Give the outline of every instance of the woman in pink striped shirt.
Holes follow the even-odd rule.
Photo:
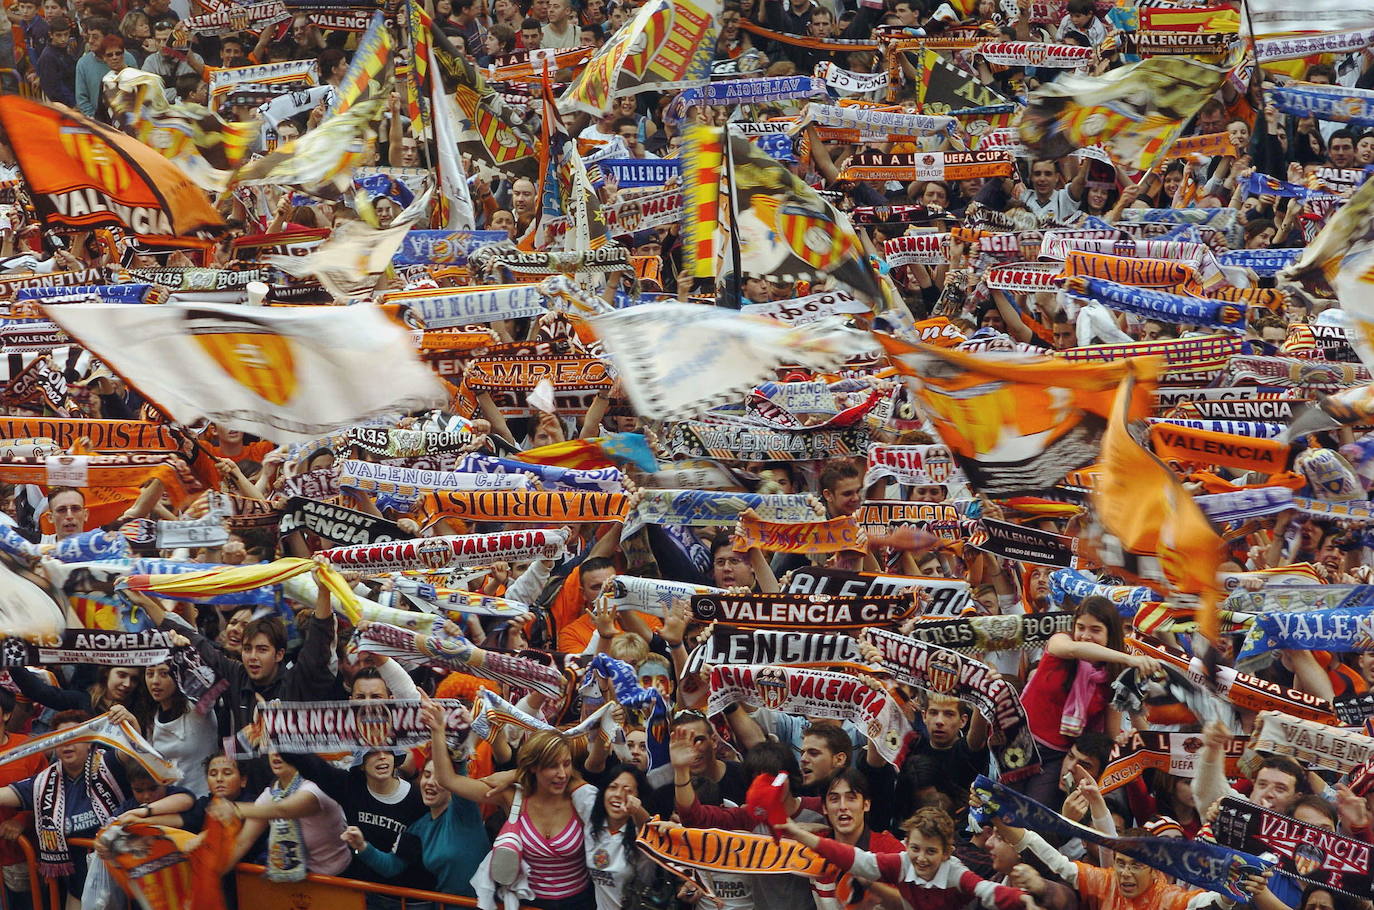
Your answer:
[[[544,731],[528,738],[518,750],[515,788],[489,794],[489,782],[465,778],[437,766],[439,782],[457,795],[505,808],[512,817],[496,844],[497,851],[510,851],[503,860],[522,862],[535,898],[529,905],[549,910],[595,910],[596,904],[584,850],[586,828],[598,791],[580,779],[574,769],[569,745],[557,731]],[[498,853],[492,854],[492,877],[510,878],[498,871]]]

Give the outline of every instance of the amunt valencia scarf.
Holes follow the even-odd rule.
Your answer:
[[[44,876],[65,876],[75,872],[66,833],[67,811],[65,800],[65,776],[60,762],[55,762],[38,774],[34,782],[40,870]],[[125,798],[108,765],[109,760],[100,748],[91,748],[83,772],[84,782],[100,826],[105,825],[113,816],[117,807]]]
[[[307,869],[306,848],[300,821],[294,818],[274,818],[269,822],[266,878],[274,882],[298,882],[306,879]],[[274,780],[270,788],[270,798],[273,803],[279,803],[299,790],[303,780],[302,775],[297,771],[289,783],[283,786],[279,780]]]

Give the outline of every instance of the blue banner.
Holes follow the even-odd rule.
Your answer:
[[[1268,97],[1281,112],[1301,116],[1313,115],[1319,120],[1342,122],[1357,126],[1374,126],[1374,91],[1361,90],[1339,85],[1325,85],[1308,84],[1300,86],[1293,85],[1269,88],[1267,92]]]
[[[1203,325],[1212,328],[1237,331],[1243,330],[1246,322],[1247,306],[1243,304],[1199,298],[1146,289],[1095,278],[1083,278],[1085,290],[1072,293],[1100,302],[1112,309],[1170,323]]]
[[[810,76],[780,76],[743,79],[734,79],[713,83],[705,86],[685,89],[674,103],[674,108],[683,108],[694,105],[727,105],[765,103],[773,101],[828,95],[827,90],[823,80]]]
[[[1257,614],[1236,659],[1236,668],[1244,670],[1248,663],[1266,664],[1271,657],[1270,652],[1278,650],[1318,650],[1330,652],[1366,651],[1374,648],[1368,623],[1374,612],[1374,606],[1357,606],[1332,609],[1290,612],[1266,612]]]
[[[1049,598],[1057,606],[1075,605],[1090,596],[1104,597],[1113,603],[1123,618],[1133,617],[1141,605],[1161,599],[1159,594],[1144,586],[1122,586],[1101,584],[1085,573],[1071,569],[1059,569],[1049,574]]]
[[[429,264],[465,266],[471,253],[480,247],[508,240],[510,235],[505,231],[493,230],[470,231],[422,230],[412,230],[406,234],[401,247],[393,257],[392,262],[399,265]]]
[[[1249,268],[1259,276],[1268,277],[1276,275],[1281,271],[1296,262],[1303,250],[1299,248],[1282,248],[1278,249],[1246,249],[1227,251],[1217,257],[1220,264],[1224,266]]]
[[[681,173],[681,159],[639,159],[604,159],[597,164],[603,175],[613,176],[620,187],[653,187],[664,186],[669,179],[679,178]]]

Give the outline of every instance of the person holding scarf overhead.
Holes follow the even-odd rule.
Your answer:
[[[1111,667],[1131,667],[1148,676],[1158,671],[1158,662],[1146,656],[1126,654],[1122,622],[1115,606],[1104,597],[1088,596],[1076,608],[1072,634],[1059,632],[1050,638],[1043,658],[1021,694],[1030,728],[1039,747],[1043,769],[1016,788],[1038,802],[1049,804],[1055,795],[1062,764],[1073,738],[1086,731],[1103,732],[1115,738],[1122,730],[1120,713],[1111,707]]]
[[[16,808],[34,812],[39,854],[39,871],[42,878],[59,878],[66,910],[80,910],[87,865],[87,852],[71,849],[70,837],[93,837],[98,830],[116,816],[130,789],[123,765],[109,749],[86,742],[66,742],[55,749],[57,760],[32,778],[14,783],[0,791],[0,808]],[[74,709],[60,712],[54,718],[54,731],[78,726],[92,718],[87,712]]]

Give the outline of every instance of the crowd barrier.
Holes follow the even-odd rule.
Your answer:
[[[273,883],[264,878],[264,866],[241,862],[235,869],[239,907],[254,910],[285,908],[292,910],[364,910],[368,894],[386,895],[398,901],[400,910],[426,903],[440,907],[476,907],[476,901],[472,898],[325,875],[308,874],[305,881],[294,883]],[[46,895],[38,878],[36,855],[27,838],[20,837],[16,842],[24,853],[27,864],[34,910],[62,910],[57,881],[47,880]],[[93,846],[90,838],[70,838],[70,846],[89,849]],[[5,910],[12,910],[8,905],[0,887],[0,902]]]

